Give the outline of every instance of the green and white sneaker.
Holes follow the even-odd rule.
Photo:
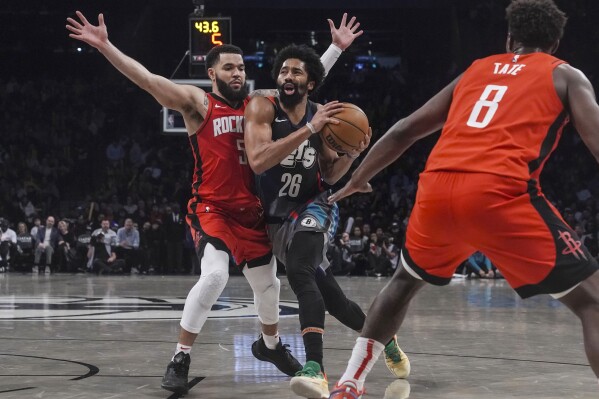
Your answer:
[[[384,348],[385,362],[388,368],[395,377],[403,379],[407,378],[409,376],[411,368],[410,362],[408,358],[398,345],[396,336],[394,336],[393,340]]]
[[[294,393],[302,397],[314,399],[320,398],[324,399],[329,397],[328,380],[326,374],[322,372],[320,365],[314,361],[307,361],[302,370],[298,371],[295,376],[290,381],[290,387]]]

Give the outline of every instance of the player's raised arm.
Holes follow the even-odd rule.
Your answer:
[[[355,39],[363,34],[363,30],[358,30],[360,24],[353,15],[349,21],[347,21],[348,14],[344,13],[338,29],[331,19],[327,19],[331,31],[332,43],[321,57],[321,61],[325,69],[325,75],[327,75],[343,51],[347,49],[352,44]]]
[[[75,11],[79,21],[68,17],[66,27],[70,32],[70,37],[84,42],[92,46],[102,53],[113,66],[138,86],[151,94],[161,105],[187,114],[192,110],[198,111],[201,115],[205,116],[206,107],[204,103],[205,93],[202,89],[189,85],[178,85],[163,77],[150,72],[141,64],[123,53],[109,41],[103,14],[98,14],[98,26],[91,24],[81,12]]]
[[[342,52],[348,48],[352,44],[355,39],[363,34],[363,30],[358,30],[360,24],[354,15],[348,22],[347,19],[348,14],[344,13],[338,29],[331,19],[327,19],[331,31],[332,43],[327,50],[323,54],[320,59],[325,69],[325,76],[327,75],[338,59]],[[277,89],[259,89],[251,92],[250,97],[257,97],[261,96],[265,97],[270,96],[277,97],[279,94]]]

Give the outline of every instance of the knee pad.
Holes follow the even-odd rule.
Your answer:
[[[243,272],[253,291],[254,295],[254,302],[259,319],[262,324],[269,325],[278,323],[279,317],[279,305],[280,281],[276,276],[276,261],[274,256],[269,264],[252,268],[244,268]]]
[[[187,297],[184,307],[180,325],[187,331],[193,333],[199,333],[205,322],[212,307],[215,303],[225,287],[229,276],[228,270],[229,262],[229,257],[226,252],[217,250],[211,245],[207,244],[201,262],[201,275],[199,280],[190,291]]]

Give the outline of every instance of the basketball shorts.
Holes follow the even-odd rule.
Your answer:
[[[573,288],[599,269],[597,262],[582,244],[579,237],[541,193],[536,181],[527,182],[489,174],[444,172],[426,172],[421,174],[415,204],[410,217],[401,256],[402,263],[411,274],[416,274],[425,281],[438,285],[448,284],[458,266],[477,250],[483,252],[500,271],[508,282],[522,298],[544,293],[560,295]]]
[[[266,232],[266,227],[263,217],[263,211],[261,207],[241,208],[235,211],[223,208],[213,204],[197,202],[192,199],[188,205],[187,223],[190,227],[198,255],[201,259],[206,244],[211,243],[216,249],[226,251],[240,268],[247,264],[249,268],[268,264],[272,257],[271,244]]]
[[[328,248],[328,243],[333,241],[333,237],[337,228],[339,217],[338,208],[337,204],[329,205],[327,199],[331,192],[325,191],[316,196],[312,201],[294,211],[281,223],[269,223],[267,231],[273,246],[273,252],[279,261],[285,264],[287,257],[287,251],[296,232],[303,231],[309,231],[322,233],[324,242],[323,252],[320,267],[325,271],[330,265],[326,256],[326,252]]]

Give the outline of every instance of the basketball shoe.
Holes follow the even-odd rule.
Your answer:
[[[252,354],[258,359],[262,361],[267,361],[273,364],[282,372],[290,376],[295,376],[298,371],[302,370],[301,364],[296,360],[288,349],[289,345],[281,343],[280,338],[275,350],[267,347],[261,334],[258,340],[252,344]]]
[[[408,358],[398,345],[396,335],[393,339],[384,349],[385,361],[387,367],[395,377],[399,378],[406,378],[409,376],[411,368],[410,362]]]
[[[330,393],[329,399],[360,399],[364,393],[365,390],[359,391],[354,383],[350,381],[346,381],[340,384],[336,384],[334,390]]]
[[[188,390],[188,375],[190,363],[190,355],[183,352],[178,352],[168,365],[164,376],[161,385],[162,388],[181,395],[187,394]]]
[[[328,381],[326,374],[323,373],[319,364],[314,361],[307,361],[302,370],[298,371],[295,376],[290,381],[291,388],[294,393],[305,398],[317,399],[322,398],[329,398]]]

